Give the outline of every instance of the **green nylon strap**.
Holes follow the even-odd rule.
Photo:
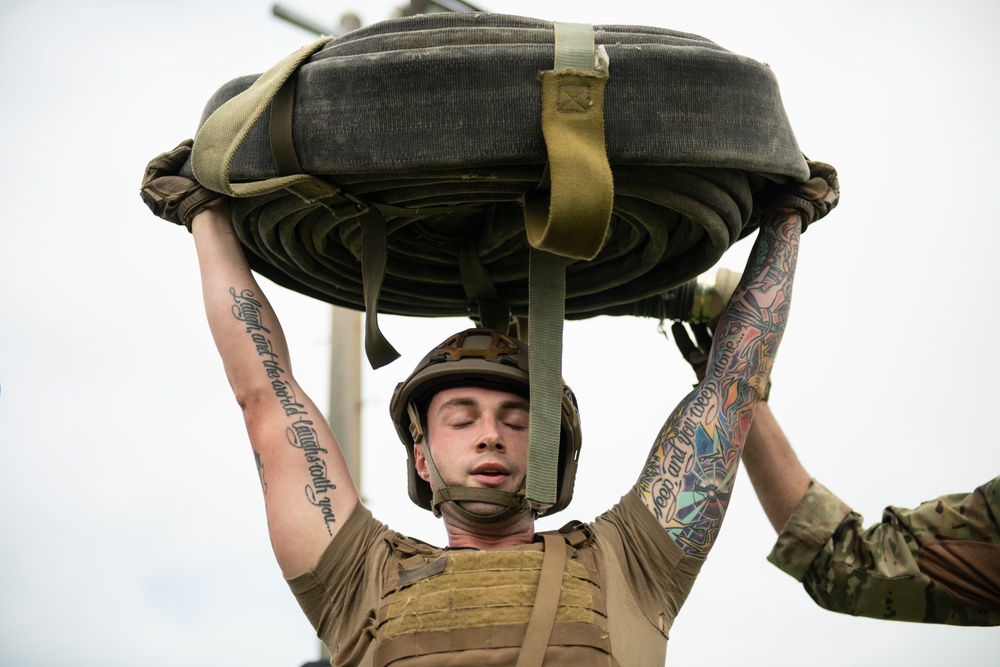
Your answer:
[[[553,22],[555,51],[554,69],[558,70],[564,68],[584,70],[594,70],[595,39],[591,24],[577,23]]]
[[[592,25],[555,23],[554,71],[542,74],[542,124],[548,155],[548,169],[552,186],[551,193],[537,192],[524,199],[526,230],[529,242],[528,340],[532,350],[529,360],[529,388],[531,399],[526,497],[530,507],[539,515],[557,502],[562,396],[562,329],[565,316],[566,257],[592,259],[603,245],[613,205],[613,183],[604,145],[603,94],[607,71],[606,62],[601,75],[594,75],[595,50]]]
[[[529,301],[528,336],[531,353],[529,357],[529,387],[530,397],[528,461],[526,495],[529,505],[537,513],[541,513],[556,502],[559,463],[562,398],[562,330],[565,313],[565,258],[532,247],[529,251]]]
[[[233,157],[284,84],[300,65],[333,38],[324,37],[291,54],[259,77],[248,89],[232,98],[212,113],[199,130],[192,150],[191,166],[197,180],[211,190],[235,197],[248,197],[266,194],[284,189],[297,195],[305,201],[312,201],[338,193],[338,188],[316,177],[302,173],[246,183],[231,183],[230,174]]]

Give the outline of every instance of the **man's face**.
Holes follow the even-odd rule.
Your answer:
[[[478,387],[456,387],[442,390],[433,397],[427,411],[427,443],[445,484],[518,491],[524,477],[527,464],[529,407],[527,399],[512,393]],[[415,461],[418,474],[426,481],[431,482],[423,452],[419,446],[415,450]]]

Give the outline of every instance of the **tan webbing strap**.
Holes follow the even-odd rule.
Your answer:
[[[233,157],[248,135],[251,129],[261,117],[284,84],[307,59],[333,38],[323,37],[291,54],[259,77],[248,89],[229,100],[213,112],[198,131],[192,151],[191,165],[197,180],[211,190],[236,197],[247,197],[265,194],[282,189],[288,190],[306,201],[314,201],[337,193],[339,189],[323,180],[306,174],[297,174],[246,183],[231,183],[230,173]]]
[[[603,113],[605,85],[608,77],[608,60],[603,48],[595,49],[593,30],[589,24],[572,24],[555,22],[555,64],[553,70],[542,73],[542,102],[541,119],[547,154],[551,189],[527,194],[524,199],[525,223],[529,242],[534,247],[577,259],[593,259],[604,244],[611,217],[614,195],[613,178],[606,151]]]
[[[319,202],[339,218],[343,211],[338,206],[353,208],[352,216],[360,214],[363,239],[362,260],[362,276],[365,310],[365,349],[372,368],[384,366],[400,356],[381,332],[377,322],[378,304],[387,258],[386,227],[382,214],[373,206],[358,206],[335,185],[317,177],[303,173],[294,147],[292,122],[295,94],[295,70],[333,37],[324,37],[291,54],[262,75],[246,90],[223,104],[205,121],[196,138],[191,157],[191,166],[199,182],[210,189],[236,197],[251,197],[284,189],[308,203]],[[230,172],[233,156],[270,104],[271,110],[269,128],[271,150],[282,176],[248,183],[230,183]]]
[[[567,546],[562,536],[543,533],[544,547],[544,554],[538,586],[530,619],[516,667],[542,667],[546,649],[549,643],[558,610],[563,578],[567,557]]]

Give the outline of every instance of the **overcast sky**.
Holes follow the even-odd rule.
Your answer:
[[[262,72],[313,36],[272,16],[270,3],[254,0],[98,1],[4,0],[0,6],[0,200],[4,204],[0,264],[0,665],[107,667],[202,665],[293,667],[318,656],[318,642],[282,579],[270,550],[257,478],[243,425],[205,324],[191,237],[152,216],[138,198],[139,180],[147,160],[193,134],[207,98],[231,77]],[[773,67],[799,144],[810,157],[832,163],[841,173],[842,205],[803,236],[791,321],[774,370],[771,405],[807,468],[872,522],[889,503],[908,507],[941,494],[969,490],[1000,473],[995,421],[1000,400],[995,294],[1000,218],[993,198],[998,180],[999,9],[987,1],[697,2],[484,2],[483,8],[552,20],[661,26],[698,34]],[[929,627],[839,616],[817,608],[795,581],[764,561],[775,537],[746,480],[740,478],[720,540],[672,630],[667,664],[812,665],[993,665],[1000,648],[997,629]],[[567,324],[564,375],[580,399],[585,438],[575,501],[541,527],[599,515],[633,484],[662,421],[693,382],[690,370],[651,320],[602,318]],[[384,317],[383,330],[404,358],[364,377],[362,493],[375,514],[394,528],[440,544],[444,529],[405,497],[404,453],[386,413],[390,393],[426,350],[469,321]],[[330,307],[262,281],[289,335],[297,378],[321,407],[329,401]],[[389,17],[393,2],[289,0],[289,6],[332,26],[348,10],[370,23]],[[719,265],[741,270],[750,242],[736,245]]]

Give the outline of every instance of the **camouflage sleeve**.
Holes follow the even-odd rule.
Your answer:
[[[815,480],[781,532],[768,560],[801,582],[810,596],[823,608],[840,613],[884,619],[958,625],[1000,625],[1000,609],[983,610],[954,600],[919,567],[920,550],[929,545],[948,540],[967,540],[1000,546],[1000,528],[996,519],[1000,512],[1000,481],[999,477],[969,493],[948,495],[924,503],[914,509],[886,508],[881,522],[865,529],[862,518],[835,495]]]

